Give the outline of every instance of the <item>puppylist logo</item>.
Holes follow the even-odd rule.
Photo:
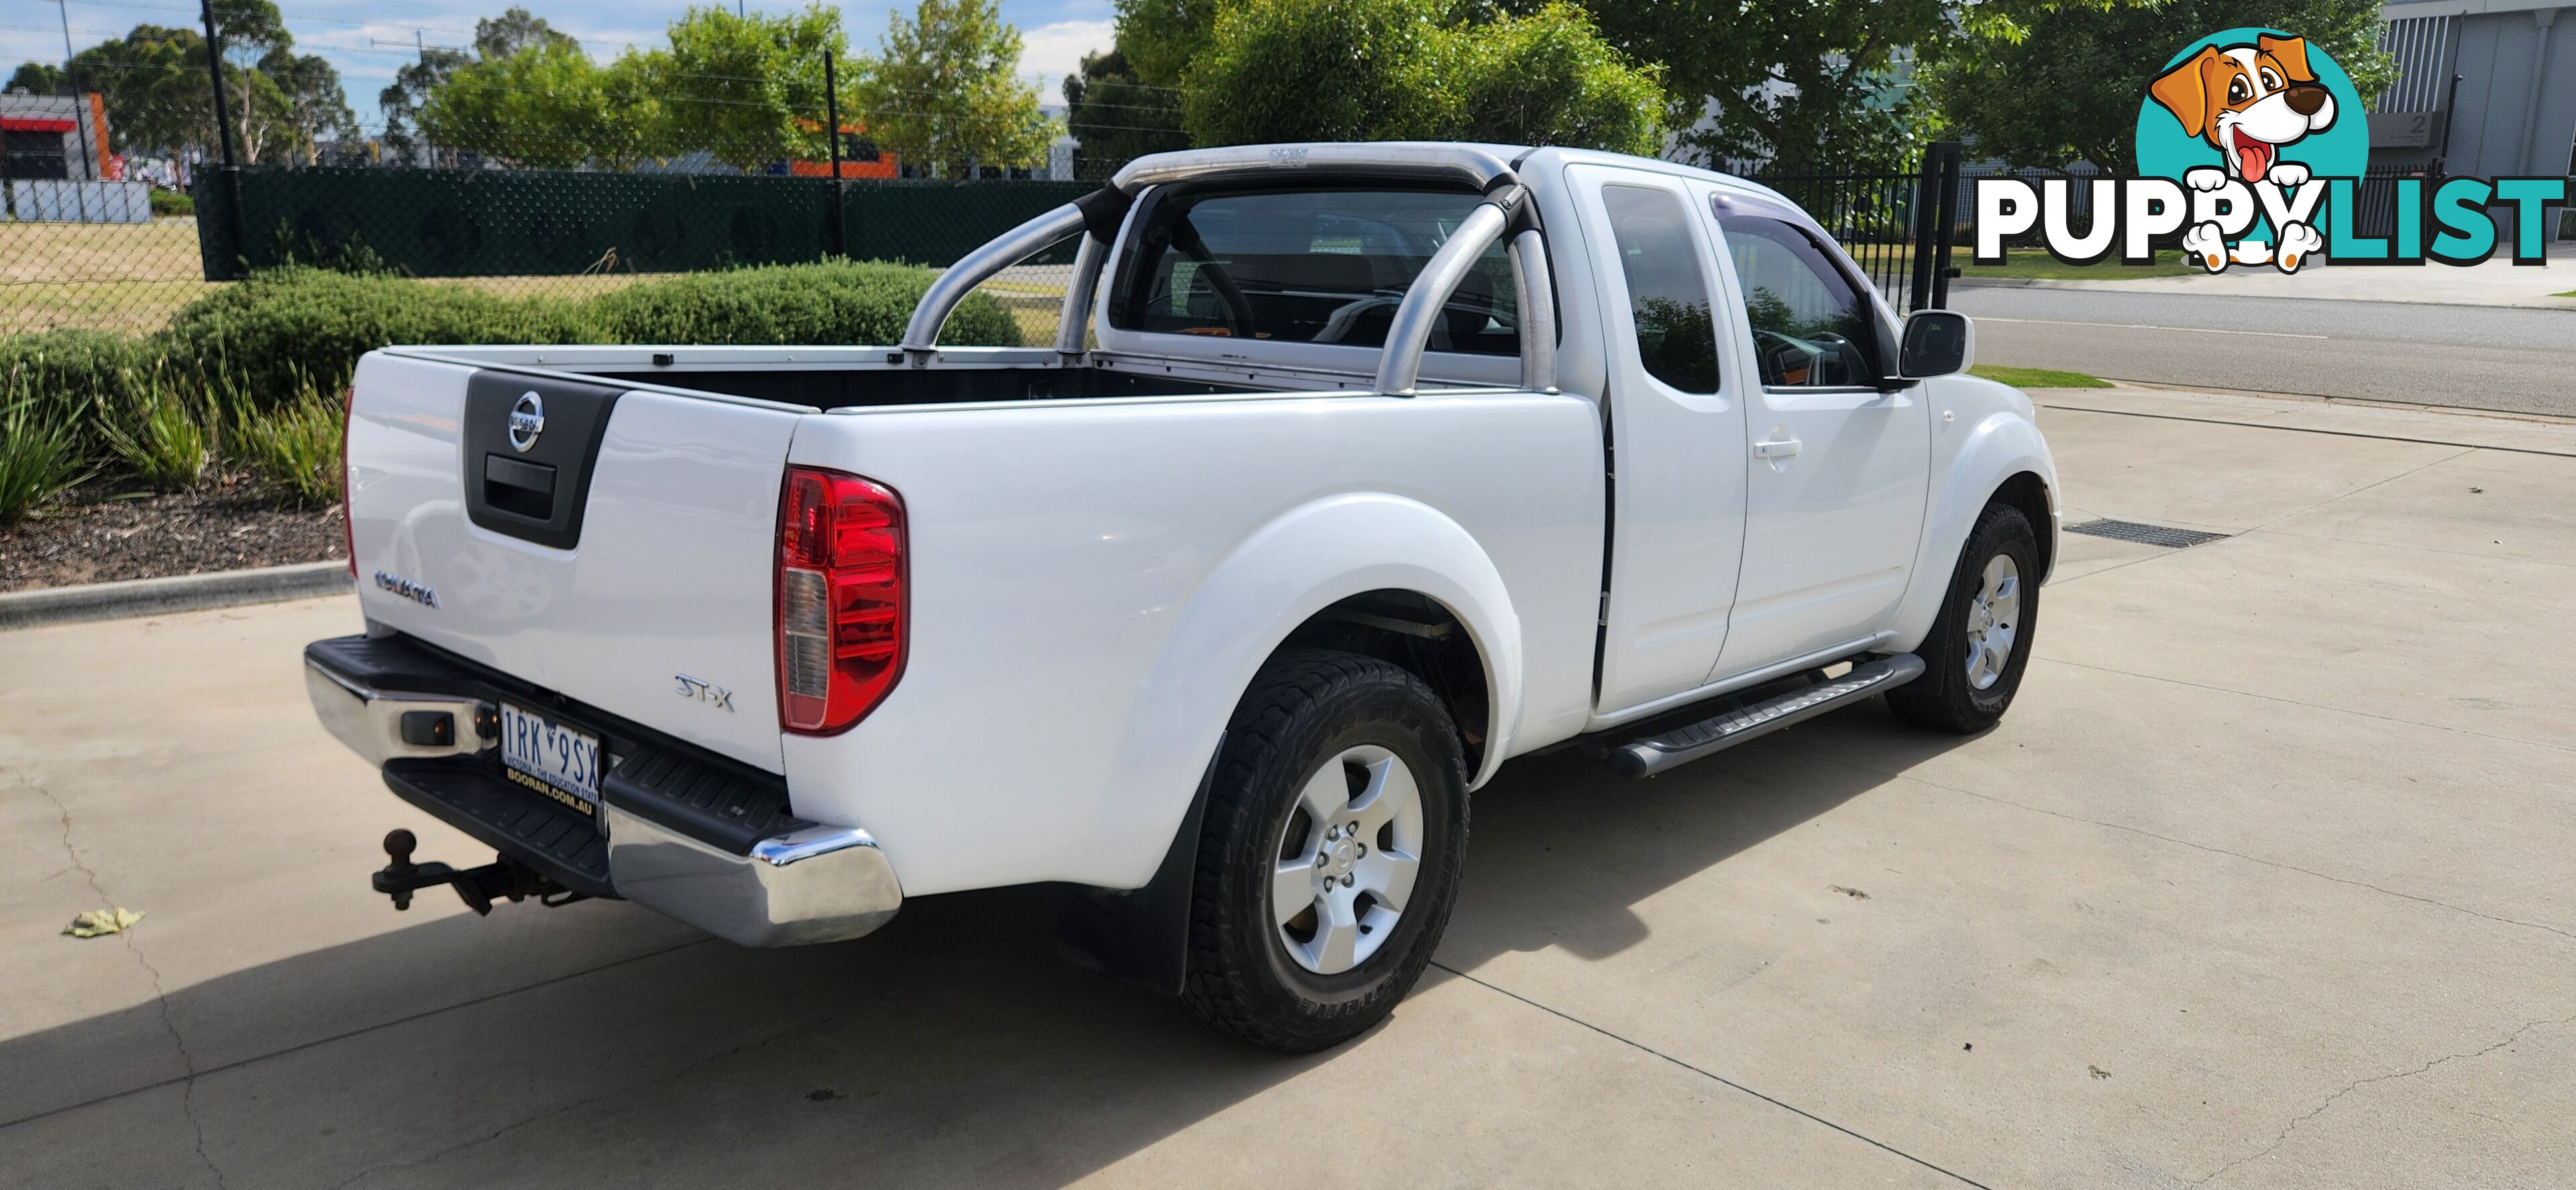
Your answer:
[[[2202,37],[2175,55],[2148,85],[2137,120],[2136,147],[2141,176],[2092,178],[2080,205],[2069,180],[1978,179],[1975,185],[1975,260],[1984,265],[2004,264],[2003,241],[2038,231],[2048,252],[2067,263],[2151,263],[2154,244],[2180,242],[2187,262],[2215,274],[2233,266],[2271,266],[2292,275],[2321,253],[2328,261],[2471,265],[2490,259],[2508,237],[2495,209],[2511,208],[2509,252],[2517,265],[2540,265],[2552,212],[2567,203],[2567,177],[2395,179],[2388,235],[2357,233],[2354,214],[2370,146],[2363,102],[2340,65],[2300,37],[2268,29],[2237,28]]]

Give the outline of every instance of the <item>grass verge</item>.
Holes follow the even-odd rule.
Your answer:
[[[2112,387],[2111,382],[2086,374],[2063,370],[1978,364],[1969,369],[1972,375],[2020,388],[2097,388]]]
[[[1963,258],[1956,258],[1962,278],[1988,280],[2121,280],[2164,278],[2188,275],[2199,270],[2183,264],[2179,252],[2156,252],[2153,264],[2133,265],[2110,262],[2087,265],[2062,263],[2041,249],[2007,250],[2004,265],[1982,266]]]

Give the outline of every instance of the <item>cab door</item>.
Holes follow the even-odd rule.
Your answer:
[[[1569,169],[1597,289],[1607,367],[1613,529],[1596,709],[1605,716],[1700,686],[1726,640],[1743,541],[1746,456],[1743,378],[1720,366],[1721,347],[1738,329],[1723,323],[1719,264],[1708,218],[1685,180],[1643,171],[1577,165]]]
[[[1756,374],[1749,383],[1745,543],[1740,581],[1727,640],[1709,679],[1714,681],[1871,636],[1888,625],[1909,583],[1927,500],[1930,436],[1926,399],[1919,383],[1884,392],[1877,380],[1893,372],[1891,323],[1872,293],[1805,215],[1772,201],[1710,186],[1701,193],[1722,235],[1739,344]]]

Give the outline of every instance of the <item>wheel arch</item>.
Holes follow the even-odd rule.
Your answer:
[[[1452,715],[1481,693],[1483,715],[1460,726],[1483,737],[1472,749],[1471,785],[1482,782],[1507,752],[1522,696],[1521,625],[1500,572],[1471,534],[1452,517],[1416,499],[1367,491],[1324,497],[1288,510],[1248,535],[1212,567],[1168,634],[1129,712],[1117,753],[1119,769],[1149,781],[1133,801],[1104,805],[1101,812],[1162,831],[1180,822],[1193,784],[1214,754],[1226,723],[1263,665],[1284,647],[1332,640],[1423,674],[1421,650],[1392,643],[1408,634],[1380,621],[1412,616],[1421,628],[1459,640],[1436,653],[1451,664],[1424,680],[1453,698]]]
[[[1491,666],[1484,647],[1454,609],[1422,592],[1389,588],[1359,593],[1331,603],[1292,629],[1271,654],[1272,658],[1302,648],[1332,649],[1372,657],[1408,671],[1425,683],[1448,711],[1459,737],[1469,777],[1482,775],[1494,736]]]
[[[2041,574],[2033,581],[2043,584],[2053,569],[2058,544],[2057,519],[2053,494],[2047,482],[2036,471],[2024,470],[2010,475],[1996,489],[1986,504],[2004,503],[2019,510],[2032,525],[2037,541]]]
[[[2030,519],[2039,544],[2042,583],[2052,571],[2058,551],[2058,519],[2056,472],[2046,444],[2035,423],[2017,410],[1997,409],[1959,428],[1964,435],[1946,467],[1937,467],[1913,576],[1893,624],[1892,650],[1909,652],[1921,644],[1938,614],[1960,551],[1985,508],[2000,501],[2016,508]]]
[[[1159,864],[1131,891],[1065,885],[1060,926],[1073,953],[1091,965],[1167,994],[1177,993],[1188,897],[1206,791],[1228,722],[1263,667],[1282,652],[1303,647],[1341,648],[1388,661],[1421,677],[1448,706],[1467,750],[1470,788],[1484,781],[1500,763],[1517,720],[1521,688],[1520,625],[1499,571],[1464,526],[1423,502],[1382,492],[1335,495],[1292,509],[1246,537],[1210,571],[1164,644],[1130,712],[1118,751],[1120,771],[1141,774],[1137,800],[1102,807],[1167,842]]]

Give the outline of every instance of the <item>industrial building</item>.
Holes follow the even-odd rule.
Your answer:
[[[2491,177],[2576,175],[2576,4],[2566,0],[2392,0],[2383,6],[2382,48],[2396,56],[2402,75],[2379,99],[2371,121],[2373,169],[2408,167],[2453,175]],[[2576,238],[2562,214],[2557,238]]]

